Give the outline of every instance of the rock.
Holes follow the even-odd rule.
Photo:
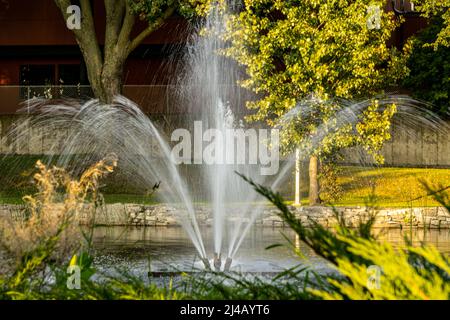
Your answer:
[[[390,228],[400,228],[401,224],[398,222],[394,221],[391,221],[387,222],[387,227]]]
[[[170,226],[174,226],[179,225],[178,221],[173,217],[169,216],[167,217],[166,218],[166,224]]]
[[[440,217],[449,217],[450,219],[450,213],[444,208],[438,208],[438,211],[437,216]]]
[[[117,203],[115,204],[108,204],[103,208],[98,209],[96,213],[97,222],[107,225],[142,225],[175,226],[179,225],[177,215],[181,213],[186,215],[182,208],[174,206],[168,206],[164,204],[150,205],[128,204]],[[450,228],[450,213],[444,208],[409,208],[407,209],[383,209],[378,212],[375,227],[387,227],[391,228],[412,226],[424,228]],[[327,227],[333,226],[337,222],[332,208],[319,206],[315,207],[299,207],[289,206],[298,220],[305,226],[311,226],[310,218]],[[269,205],[262,208],[255,223],[260,225],[274,227],[283,227],[283,220],[278,216],[279,210],[273,206]],[[367,209],[358,207],[337,208],[339,214],[343,215],[348,224],[353,227],[357,226],[361,220],[367,221]],[[199,204],[196,208],[196,216],[199,224],[212,225],[211,206]],[[0,217],[9,216],[20,218],[23,214],[24,205],[7,205],[1,204],[0,209]],[[229,222],[241,218],[241,206],[231,205],[226,208]],[[86,205],[80,212],[78,217],[81,224],[90,222],[92,206]],[[245,223],[249,222],[247,217]],[[58,210],[57,205],[54,210]]]
[[[439,224],[440,224],[438,219],[432,219],[430,224],[433,226],[439,226]]]
[[[438,213],[438,210],[435,208],[423,208],[423,214],[430,217],[436,217]]]

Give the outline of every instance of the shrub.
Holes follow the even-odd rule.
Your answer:
[[[99,179],[112,171],[116,164],[116,157],[112,155],[100,161],[85,171],[78,180],[73,180],[64,169],[57,167],[48,168],[38,160],[36,166],[38,172],[34,174],[34,180],[38,191],[34,195],[23,197],[26,204],[25,210],[15,217],[7,217],[0,222],[0,243],[8,255],[20,259],[29,252],[36,250],[44,243],[57,235],[57,239],[52,250],[52,259],[62,261],[75,250],[80,242],[81,236],[76,222],[77,216],[84,207],[89,196],[91,201],[97,198]]]
[[[436,18],[431,21],[430,25],[419,34],[416,38],[412,40],[412,51],[407,63],[410,73],[403,82],[403,86],[412,92],[412,96],[417,99],[424,100],[432,104],[432,111],[436,112],[450,119],[450,50],[444,46],[434,47],[430,45],[435,42],[443,24],[442,19]]]
[[[306,228],[287,207],[281,196],[260,185],[243,177],[253,185],[256,191],[264,196],[280,210],[279,216],[298,234],[300,239],[319,255],[335,265],[342,277],[328,276],[327,281],[328,285],[321,289],[306,289],[317,298],[330,299],[439,299],[450,300],[450,258],[432,246],[413,247],[408,241],[404,249],[394,249],[391,244],[379,242],[372,236],[371,229],[376,217],[375,211],[369,214],[366,221],[362,221],[356,230],[349,229],[344,219],[336,212],[336,226],[335,231],[328,229],[313,221],[313,228]],[[375,269],[381,272],[375,276],[375,285],[373,281],[374,277],[369,271]],[[440,191],[435,196],[440,197]],[[446,202],[446,208],[450,207]]]

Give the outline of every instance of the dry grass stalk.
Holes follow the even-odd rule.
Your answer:
[[[37,247],[43,240],[56,235],[63,224],[65,229],[59,239],[54,258],[58,260],[64,259],[80,245],[81,233],[77,221],[77,217],[86,204],[94,201],[98,198],[99,179],[113,171],[117,164],[117,157],[111,154],[87,169],[78,180],[73,180],[64,169],[55,166],[48,168],[40,161],[36,162],[37,173],[34,174],[34,181],[38,191],[33,195],[28,195],[23,198],[27,205],[25,210],[20,218],[7,218],[0,222],[0,244],[10,256],[19,259],[26,253]]]

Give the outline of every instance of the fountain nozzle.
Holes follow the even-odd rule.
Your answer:
[[[213,261],[214,267],[216,271],[220,271],[221,265],[222,263],[221,258],[221,254],[215,253],[214,255],[214,259]]]
[[[201,258],[201,262],[202,261],[204,265],[206,270],[211,270],[211,267],[209,262],[207,258]]]
[[[232,258],[228,257],[227,256],[224,267],[224,271],[227,272],[229,271],[232,263]]]

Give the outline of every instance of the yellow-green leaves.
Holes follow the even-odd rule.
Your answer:
[[[381,243],[371,240],[350,237],[338,234],[338,238],[349,245],[348,251],[370,262],[373,265],[358,264],[344,256],[337,258],[338,270],[351,281],[338,281],[334,279],[328,279],[334,290],[327,291],[311,290],[314,295],[324,299],[345,299],[364,300],[368,299],[383,300],[399,300],[403,299],[414,300],[448,300],[450,296],[450,284],[446,278],[450,273],[450,261],[433,246],[425,246],[416,248],[408,246],[405,250],[395,250],[390,243]],[[419,263],[426,263],[426,268],[418,264]]]
[[[222,0],[215,1],[211,0],[128,0],[134,13],[142,19],[147,21],[151,24],[162,17],[165,11],[169,8],[174,8],[184,16],[188,18],[205,15],[211,10],[211,6],[214,2],[221,3]]]
[[[77,255],[75,255],[77,254],[73,255],[69,263],[69,266],[73,266],[77,265]]]
[[[430,18],[434,16],[438,16],[442,18],[444,22],[444,26],[438,35],[436,42],[434,44],[435,48],[441,45],[446,47],[450,46],[450,0],[420,0],[416,2],[417,7],[418,11],[420,11],[425,17]]]
[[[300,1],[258,0],[246,0],[244,9],[238,14],[231,16],[228,22],[228,29],[224,37],[232,46],[224,53],[246,67],[248,78],[241,85],[261,95],[261,99],[247,105],[256,112],[247,120],[266,121],[272,126],[278,123],[276,119],[281,117],[297,106],[299,102],[313,94],[326,101],[331,98],[344,99],[353,99],[366,98],[395,83],[406,71],[403,60],[395,49],[388,48],[387,43],[393,31],[400,22],[391,14],[379,9],[379,29],[368,28],[368,5],[384,8],[385,0],[375,0],[370,2],[363,0],[304,0]],[[358,142],[362,142],[368,150],[380,150],[380,143],[389,136],[384,130],[389,113],[380,112],[379,116],[365,116],[358,130],[352,125],[343,126],[327,140],[336,142],[334,147],[317,144],[316,148],[323,147],[315,153],[325,153],[339,147],[352,146]],[[308,116],[302,116],[297,124],[293,124],[284,140],[291,145],[294,140],[297,144],[308,143],[314,148],[314,143],[304,141],[328,125],[329,120],[347,105],[341,106],[334,103],[326,103],[323,107],[316,104],[303,107],[317,109]],[[369,122],[382,120],[381,127]],[[365,137],[370,141],[361,141]]]

